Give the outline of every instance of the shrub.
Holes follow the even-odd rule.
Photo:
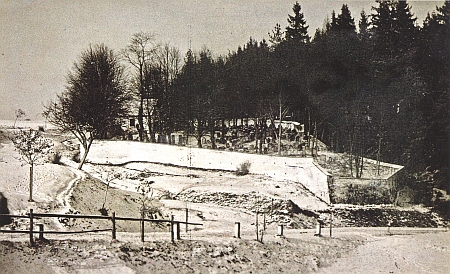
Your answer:
[[[103,207],[100,209],[99,208],[99,212],[100,212],[102,216],[108,216],[108,209],[107,209]]]
[[[52,157],[51,162],[54,164],[61,164],[61,160],[62,156],[60,152],[59,151],[55,152],[53,155],[52,153]]]
[[[80,158],[80,153],[78,152],[72,156],[72,160],[77,163],[80,163],[81,159]]]
[[[39,126],[38,129],[39,131],[44,132],[45,132],[44,126]]]
[[[251,165],[252,164],[248,161],[245,161],[238,166],[236,170],[236,175],[239,176],[243,176],[248,174],[249,173],[249,169]]]
[[[437,200],[433,209],[433,211],[437,212],[445,221],[450,221],[450,200]]]

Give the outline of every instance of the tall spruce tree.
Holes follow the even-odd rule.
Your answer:
[[[388,56],[392,59],[397,58],[406,53],[413,47],[413,42],[416,38],[418,28],[415,25],[416,18],[412,14],[410,5],[405,1],[387,1],[377,0],[378,7],[372,7],[375,12],[372,16],[372,21],[374,32],[374,48],[377,53],[383,55]]]
[[[186,56],[185,64],[180,75],[175,82],[175,86],[179,94],[178,115],[184,122],[184,128],[190,136],[194,136],[197,140],[198,147],[202,147],[202,137],[206,135],[210,129],[208,126],[214,117],[214,93],[217,87],[216,84],[214,62],[210,51],[205,48],[200,53],[198,57],[189,50]]]
[[[394,46],[396,49],[397,54],[401,55],[406,53],[411,50],[415,46],[414,43],[417,37],[418,33],[418,28],[415,23],[417,19],[415,18],[407,1],[399,1],[395,2],[394,9],[392,13],[393,26]]]
[[[336,27],[338,31],[341,31],[352,32],[356,33],[356,28],[354,19],[351,15],[351,13],[347,5],[345,4],[344,3],[341,9],[341,13],[337,16],[336,21]]]
[[[366,41],[368,40],[370,36],[370,32],[369,28],[370,26],[368,17],[364,10],[362,10],[360,14],[360,20],[358,25],[359,27],[359,36],[361,40]]]
[[[373,28],[374,35],[373,39],[374,43],[374,50],[379,54],[391,57],[393,57],[393,50],[394,42],[392,38],[393,27],[392,16],[393,5],[393,1],[376,0],[378,7],[372,7],[372,9],[375,13],[371,15],[371,19]]]
[[[285,36],[286,40],[293,40],[299,42],[305,43],[309,42],[310,38],[308,34],[308,26],[304,17],[304,15],[301,11],[301,6],[297,1],[292,8],[294,15],[288,15],[288,25],[286,28]]]
[[[420,34],[419,49],[417,56],[417,62],[421,75],[425,80],[427,84],[427,88],[422,103],[423,112],[426,120],[427,128],[425,139],[425,144],[427,144],[425,158],[428,166],[428,170],[433,172],[434,176],[435,186],[450,192],[450,148],[449,144],[450,136],[450,78],[447,76],[450,75],[450,2],[446,1],[442,7],[437,7],[435,12],[429,14],[425,20]]]
[[[269,37],[269,42],[271,43],[271,47],[274,48],[284,40],[284,33],[281,29],[281,27],[279,23],[277,23],[274,29],[271,33],[268,33]]]

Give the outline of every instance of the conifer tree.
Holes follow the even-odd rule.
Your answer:
[[[288,15],[288,19],[287,19],[289,24],[286,28],[285,36],[286,40],[294,40],[300,42],[305,43],[309,42],[308,27],[309,27],[306,23],[306,21],[302,12],[301,11],[301,7],[300,5],[297,1],[292,8],[294,15]]]
[[[416,20],[407,1],[399,1],[394,4],[394,9],[392,12],[392,22],[394,41],[394,46],[396,49],[397,54],[403,54],[410,50],[414,47],[414,42],[418,33],[418,29],[415,24]]]
[[[399,57],[411,48],[416,37],[417,31],[415,24],[416,19],[412,13],[409,4],[405,1],[387,1],[377,0],[378,6],[373,8],[376,12],[372,16],[372,21],[374,32],[374,43],[376,52],[385,56],[389,56],[391,59]]]
[[[269,42],[272,44],[271,47],[274,48],[284,40],[284,33],[281,29],[281,27],[279,23],[277,23],[274,29],[271,33],[268,33],[269,37]]]
[[[425,139],[427,146],[425,157],[428,170],[433,172],[436,187],[442,188],[450,192],[450,167],[449,169],[450,148],[448,144],[450,137],[450,97],[449,93],[450,87],[450,79],[448,76],[450,72],[450,35],[450,1],[446,1],[442,7],[437,7],[435,12],[429,14],[425,20],[421,31],[417,57],[417,63],[420,70],[420,74],[425,80],[427,87],[422,103],[422,109],[426,120],[427,128]]]
[[[392,17],[393,1],[376,0],[378,7],[371,7],[376,12],[371,15],[372,24],[374,33],[374,50],[378,53],[386,56],[393,57],[393,40],[391,35],[393,31]]]
[[[361,40],[366,40],[370,37],[369,22],[368,16],[366,14],[364,10],[362,10],[360,14],[359,29],[359,36]]]
[[[356,28],[355,24],[354,19],[351,15],[351,13],[347,5],[345,4],[344,3],[341,9],[341,13],[337,16],[336,20],[336,24],[337,30],[342,31],[352,32],[356,32]]]

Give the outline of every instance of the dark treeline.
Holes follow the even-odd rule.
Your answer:
[[[313,37],[308,36],[308,27],[299,4],[295,2],[285,28],[278,23],[270,33],[268,41],[257,41],[251,38],[247,43],[225,57],[214,58],[211,52],[205,48],[198,53],[190,51],[186,54],[184,64],[170,83],[154,84],[155,89],[170,91],[170,96],[164,97],[157,113],[163,118],[158,121],[172,121],[166,131],[183,129],[198,137],[211,132],[214,119],[249,118],[279,119],[281,113],[282,119],[299,121],[305,124],[307,133],[316,136],[336,152],[349,152],[358,157],[368,157],[382,161],[405,165],[409,174],[428,174],[429,182],[443,189],[449,189],[449,129],[450,1],[428,15],[420,28],[408,2],[401,1],[377,1],[369,14],[362,11],[359,23],[355,21],[347,5],[343,5],[340,11],[332,12],[325,28],[316,30]],[[154,81],[162,81],[168,77],[153,76]],[[153,71],[159,72],[160,66]]]

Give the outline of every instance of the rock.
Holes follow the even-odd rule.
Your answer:
[[[224,255],[222,251],[219,250],[215,250],[211,255],[212,258],[222,257]]]

